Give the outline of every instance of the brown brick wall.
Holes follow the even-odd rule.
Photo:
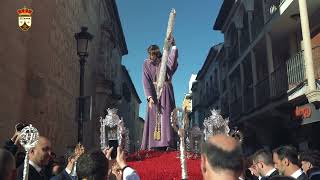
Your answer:
[[[320,79],[320,29],[319,27],[318,32],[315,33],[315,36],[313,36],[311,41],[313,49],[313,54],[312,52],[313,57],[315,73],[316,78]]]
[[[26,58],[27,51],[26,44],[28,40],[28,35],[22,35],[18,27],[16,11],[18,8],[23,6],[20,1],[7,1],[1,2],[2,7],[4,7],[0,13],[3,18],[2,23],[0,27],[0,37],[1,41],[0,46],[0,98],[1,96],[0,105],[0,114],[1,118],[0,125],[0,138],[2,139],[10,137],[13,133],[14,125],[21,116],[23,93],[26,88],[25,84],[26,64],[27,63]]]
[[[75,145],[77,137],[77,125],[75,121],[75,104],[76,98],[79,94],[79,65],[78,58],[76,54],[76,42],[74,38],[74,33],[79,32],[81,26],[87,26],[89,32],[96,36],[89,46],[89,57],[85,69],[85,95],[91,95],[95,98],[95,66],[100,33],[100,26],[107,15],[105,7],[102,4],[103,0],[94,0],[90,1],[84,0],[57,0],[43,1],[39,0],[27,1],[18,1],[4,0],[1,3],[4,8],[0,13],[3,18],[0,28],[0,81],[1,85],[0,92],[0,113],[1,117],[0,130],[0,140],[1,142],[6,138],[10,137],[13,131],[14,124],[19,121],[26,120],[38,128],[41,134],[50,138],[53,144],[54,150],[57,154],[62,154],[66,146]],[[17,20],[16,10],[21,7],[26,6],[34,10],[31,29],[27,32],[23,32],[19,30]],[[84,144],[88,147],[98,146],[97,141],[99,127],[96,127],[96,117],[99,113],[94,111],[94,121],[84,123]]]
[[[320,28],[318,29],[319,33],[318,31],[314,37],[312,37],[311,44],[312,42],[312,47],[320,46]]]

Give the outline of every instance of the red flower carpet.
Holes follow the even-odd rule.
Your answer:
[[[136,170],[142,180],[181,180],[181,167],[180,160],[178,157],[178,151],[163,152],[155,151],[140,151],[135,153],[128,156],[127,161],[128,159],[128,164]],[[202,177],[200,167],[200,158],[186,158],[187,160],[188,180],[202,180]]]

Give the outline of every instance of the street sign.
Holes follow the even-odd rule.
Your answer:
[[[305,105],[296,107],[296,108],[293,113],[293,118],[296,120],[302,120],[301,125],[309,124],[312,123],[320,121],[320,113],[319,109],[316,109],[315,105],[311,103]]]

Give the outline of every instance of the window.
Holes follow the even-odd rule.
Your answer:
[[[131,102],[131,95],[130,90],[125,82],[124,84],[123,82],[122,87],[122,94],[124,98],[125,98],[127,102]]]

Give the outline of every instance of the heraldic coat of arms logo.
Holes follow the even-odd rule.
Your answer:
[[[17,14],[19,15],[18,18],[18,24],[20,28],[22,31],[26,31],[30,29],[32,22],[32,18],[31,16],[33,12],[33,10],[25,7],[17,10]]]

